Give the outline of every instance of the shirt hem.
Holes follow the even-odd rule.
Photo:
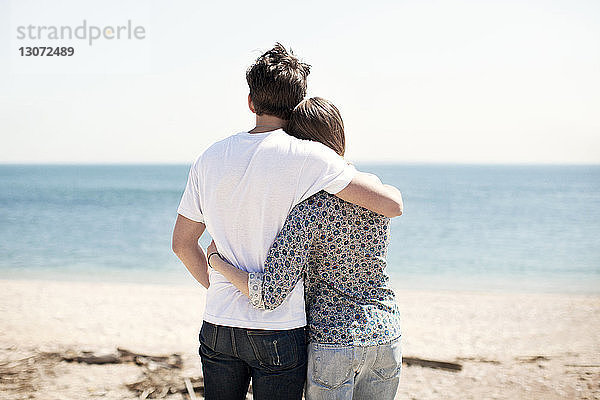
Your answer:
[[[190,220],[201,223],[206,223],[202,214],[198,214],[184,208],[178,208],[177,213]]]
[[[324,190],[329,193],[334,195],[338,193],[347,187],[350,183],[358,171],[352,166],[347,166],[344,170],[334,181],[331,185],[327,186]]]
[[[402,335],[403,334],[399,334],[399,335],[393,338],[382,341],[366,341],[361,343],[360,341],[346,342],[335,342],[331,343],[327,342],[320,342],[309,337],[309,343],[314,343],[324,347],[333,347],[331,348],[340,347],[373,347],[386,345],[391,344],[401,339]]]
[[[303,327],[307,324],[305,319],[300,319],[291,321],[279,322],[276,323],[272,321],[262,323],[256,321],[238,320],[238,319],[218,317],[207,313],[205,313],[203,320],[212,324],[233,327],[248,329],[278,330],[289,330]]]

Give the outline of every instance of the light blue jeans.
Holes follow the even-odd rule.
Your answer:
[[[314,343],[310,343],[308,349],[308,366],[306,390],[306,400],[375,400],[394,399],[399,384],[402,360],[400,338],[390,344],[366,347],[354,346],[342,346]]]

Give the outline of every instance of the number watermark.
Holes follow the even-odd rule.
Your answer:
[[[74,47],[48,47],[44,46],[42,47],[20,47],[19,50],[21,56],[29,57],[30,56],[36,57],[41,56],[45,56],[49,57],[54,56],[73,56],[75,52]]]

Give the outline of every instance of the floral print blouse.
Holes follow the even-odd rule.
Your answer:
[[[389,276],[384,272],[390,231],[390,219],[343,200],[325,192],[319,192],[298,205],[293,209],[271,247],[265,262],[264,272],[250,273],[248,283],[251,303],[255,308],[274,309],[282,303],[300,279],[304,278],[306,303],[310,340],[318,343],[354,346],[369,346],[388,343],[401,336],[400,316],[393,291],[388,286]]]

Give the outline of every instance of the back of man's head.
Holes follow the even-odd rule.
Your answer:
[[[310,65],[300,62],[290,49],[289,53],[279,42],[273,48],[260,56],[247,70],[246,76],[254,109],[257,115],[268,114],[286,120],[290,118],[292,110],[302,101],[306,94],[307,77],[310,72]]]

